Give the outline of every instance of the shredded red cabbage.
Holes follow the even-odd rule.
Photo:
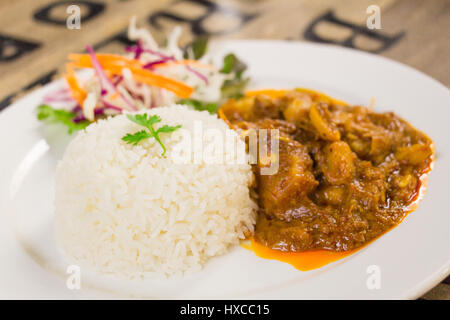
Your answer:
[[[123,76],[121,75],[114,75],[112,81],[115,86],[119,85],[118,84],[122,82],[123,78]]]
[[[72,102],[76,100],[70,95],[70,90],[66,88],[64,88],[51,92],[43,97],[43,101],[47,103],[52,102]]]
[[[75,123],[78,123],[82,121],[87,120],[83,114],[81,113],[77,115],[71,120]],[[94,110],[94,115],[99,115],[104,114],[104,112],[105,108],[99,108]]]
[[[145,52],[158,56],[160,60],[150,62],[144,65],[143,68],[152,70],[155,65],[167,62],[168,61],[177,61],[173,56],[167,56],[160,52],[149,49],[143,48],[141,40],[139,40],[135,46],[128,46],[124,49],[128,52],[135,52],[135,59],[139,59],[140,55]],[[208,78],[204,75],[189,66],[186,66],[187,70],[193,73],[201,79],[208,85],[209,83]]]
[[[72,112],[77,113],[77,112],[81,112],[82,110],[81,106],[78,104],[72,109]]]
[[[206,85],[210,84],[209,83],[208,78],[206,76],[194,69],[188,65],[187,64],[186,69],[190,71],[196,75],[205,82]]]
[[[125,48],[126,52],[134,52],[135,54],[135,59],[138,59],[142,53],[146,52],[155,55],[164,60],[167,61],[172,60],[170,61],[175,61],[176,59],[172,56],[168,56],[160,52],[149,49],[147,49],[143,48],[141,41],[138,41],[137,45],[133,46],[128,46]]]
[[[71,97],[54,97],[46,96],[48,97],[44,97],[43,100],[45,103],[58,102],[74,102],[75,100]]]
[[[96,57],[95,53],[93,49],[90,45],[87,45],[86,48],[90,56],[93,67],[99,79],[100,86],[101,88],[101,92],[102,96],[112,92],[117,92],[123,101],[133,110],[138,110],[135,106],[118,91],[116,87],[106,75],[100,63]],[[102,97],[102,101],[105,105],[106,100]]]
[[[103,102],[105,106],[105,108],[116,110],[122,112],[123,110],[123,109],[119,107],[104,100]]]
[[[168,60],[166,59],[160,59],[162,60],[153,61],[148,63],[143,66],[144,69],[148,69],[152,70],[154,69],[153,66],[164,63]]]

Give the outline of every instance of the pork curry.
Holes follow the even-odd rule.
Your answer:
[[[259,212],[253,240],[269,248],[286,252],[299,252],[313,250],[347,251],[356,249],[376,238],[400,222],[408,212],[410,204],[416,199],[421,185],[421,178],[430,168],[433,158],[433,143],[426,135],[392,112],[378,113],[366,107],[352,106],[319,93],[304,89],[298,89],[290,91],[263,92],[226,102],[219,111],[220,116],[235,130],[262,129],[279,129],[278,157],[279,169],[274,175],[261,175],[260,170],[264,164],[260,161],[253,167],[256,178],[256,190]]]

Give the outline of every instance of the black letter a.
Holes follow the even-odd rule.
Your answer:
[[[378,53],[388,48],[398,41],[405,33],[401,32],[393,36],[389,36],[370,30],[365,26],[360,26],[339,19],[335,17],[334,13],[330,10],[323,15],[315,19],[308,27],[304,33],[305,38],[312,41],[326,43],[332,43],[352,48],[361,49],[354,46],[354,39],[359,35],[363,35],[382,43],[379,47],[373,50],[365,50],[374,53]],[[328,22],[342,27],[346,27],[352,30],[352,34],[348,38],[343,41],[338,41],[330,39],[326,39],[322,38],[315,33],[315,27],[322,22]]]

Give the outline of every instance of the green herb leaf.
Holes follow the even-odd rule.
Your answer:
[[[222,98],[226,99],[233,98],[237,99],[243,97],[244,95],[244,91],[250,79],[249,78],[243,79],[238,78],[236,77],[235,79],[227,80],[226,79],[222,85],[221,90]]]
[[[182,125],[172,126],[165,125],[156,130],[156,133],[169,133],[174,131],[182,127],[180,126]]]
[[[187,59],[189,58],[189,52],[192,52],[194,60],[198,60],[206,53],[209,40],[210,39],[206,36],[199,36],[189,44],[186,47],[184,55],[184,58]]]
[[[152,137],[159,143],[163,150],[161,155],[164,156],[166,152],[166,149],[159,137],[159,133],[169,133],[181,128],[181,125],[173,126],[164,125],[155,131],[154,124],[161,122],[161,118],[156,115],[150,116],[144,113],[145,114],[127,115],[127,118],[131,121],[144,127],[148,129],[148,131],[144,130],[139,131],[133,134],[128,133],[121,139],[129,144],[136,145],[141,141]]]
[[[221,87],[221,93],[223,99],[236,98],[241,98],[250,78],[242,79],[242,75],[247,68],[246,64],[239,60],[234,54],[230,53],[224,57],[224,63],[221,72],[226,74],[230,74],[234,73],[234,78],[225,80]]]
[[[128,119],[140,125],[148,128],[155,124],[159,122],[161,122],[161,118],[159,116],[155,115],[149,116],[145,113],[144,114],[128,115],[127,116]]]
[[[76,115],[75,113],[67,110],[61,109],[55,109],[48,105],[40,105],[37,109],[37,119],[41,121],[47,121],[51,123],[60,123],[68,127],[68,133],[70,134],[77,130],[81,130],[87,127],[90,123],[87,119],[76,123],[73,120]]]
[[[145,139],[150,138],[152,135],[148,132],[146,130],[142,130],[132,134],[129,133],[122,137],[122,140],[130,144],[136,145],[141,141]]]
[[[216,112],[218,108],[219,104],[218,103],[210,102],[205,102],[194,99],[183,99],[179,101],[178,102],[178,103],[192,106],[195,109],[199,111],[205,111],[205,110],[211,113],[212,114]]]
[[[247,69],[247,65],[244,63],[233,54],[231,53],[229,54],[228,54],[224,57],[223,66],[220,72],[227,74],[234,72],[238,78],[240,78],[243,72]]]

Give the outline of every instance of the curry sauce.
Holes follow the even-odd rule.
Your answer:
[[[350,254],[378,237],[399,223],[410,211],[412,203],[417,199],[424,175],[429,171],[433,158],[433,143],[427,136],[393,113],[376,113],[369,108],[352,106],[311,90],[297,89],[289,91],[280,90],[254,92],[239,100],[230,100],[221,107],[218,114],[235,130],[262,129],[278,129],[280,137],[276,158],[279,163],[279,170],[274,175],[261,175],[262,161],[253,166],[257,182],[255,189],[259,206],[259,212],[252,245],[262,256],[271,257],[276,256],[292,261],[293,257],[315,257],[298,269],[312,269],[316,260],[317,267]]]

